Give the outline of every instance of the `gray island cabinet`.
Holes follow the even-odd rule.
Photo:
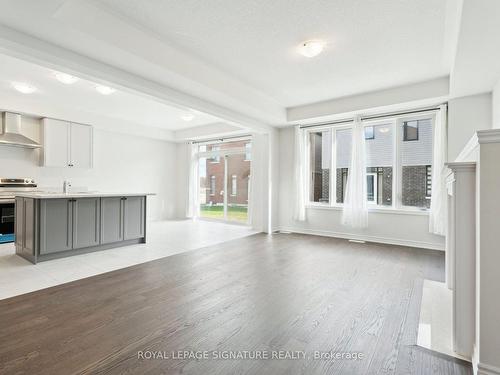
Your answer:
[[[112,195],[100,196],[95,194],[75,195],[59,195],[49,196],[42,194],[27,194],[15,196],[16,207],[15,216],[16,254],[34,263],[41,261],[85,253],[98,250],[146,242],[146,195]]]

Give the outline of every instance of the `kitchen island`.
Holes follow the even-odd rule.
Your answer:
[[[36,264],[37,262],[111,248],[146,242],[146,198],[149,193],[100,193],[96,192],[62,193],[27,192],[15,194],[15,239],[16,254]]]

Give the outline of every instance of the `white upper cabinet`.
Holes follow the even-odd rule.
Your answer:
[[[70,123],[63,121],[45,118],[43,120],[43,166],[60,167],[65,167],[69,166],[70,154]]]
[[[48,167],[65,167],[92,168],[93,162],[93,130],[92,126],[53,119],[43,118],[43,152],[42,165]]]
[[[92,164],[93,130],[91,126],[74,123],[71,123],[70,132],[70,163],[71,167],[86,168],[91,168]]]

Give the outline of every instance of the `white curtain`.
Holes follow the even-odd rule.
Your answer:
[[[193,143],[187,145],[187,159],[189,163],[188,186],[188,199],[186,217],[194,219],[198,217],[200,213],[199,196],[199,174],[198,155],[197,157],[198,149],[198,145]]]
[[[306,221],[306,212],[305,208],[307,189],[306,183],[307,179],[306,180],[307,149],[307,132],[299,126],[295,126],[294,156],[294,181],[295,179],[294,219],[298,221]]]
[[[447,104],[442,104],[437,115],[434,128],[433,147],[432,184],[431,202],[429,220],[429,231],[434,234],[445,235],[447,223],[446,220],[447,203],[446,188],[446,168],[445,164],[447,159]]]
[[[368,226],[367,188],[365,138],[364,128],[359,115],[355,119],[352,131],[352,141],[351,164],[348,173],[342,219],[342,224],[355,228],[364,228]]]

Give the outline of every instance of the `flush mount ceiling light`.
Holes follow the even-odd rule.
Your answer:
[[[323,51],[324,47],[324,42],[317,40],[312,40],[308,41],[302,42],[298,49],[298,52],[302,55],[306,57],[310,58],[314,57],[318,55]]]
[[[102,85],[97,85],[96,87],[96,91],[103,95],[109,95],[115,92],[117,90],[113,88],[108,86]]]
[[[12,85],[15,90],[24,94],[30,94],[36,91],[37,89],[36,87],[27,83],[21,82],[13,82]]]
[[[78,81],[80,79],[79,78],[69,74],[60,72],[54,72],[54,75],[56,79],[62,83],[67,84],[72,84]]]
[[[381,128],[378,130],[382,133],[386,133],[390,130],[389,129],[388,127],[384,127],[382,128]]]
[[[193,120],[195,116],[192,114],[188,113],[183,115],[182,114],[181,119],[184,121],[188,122]]]

